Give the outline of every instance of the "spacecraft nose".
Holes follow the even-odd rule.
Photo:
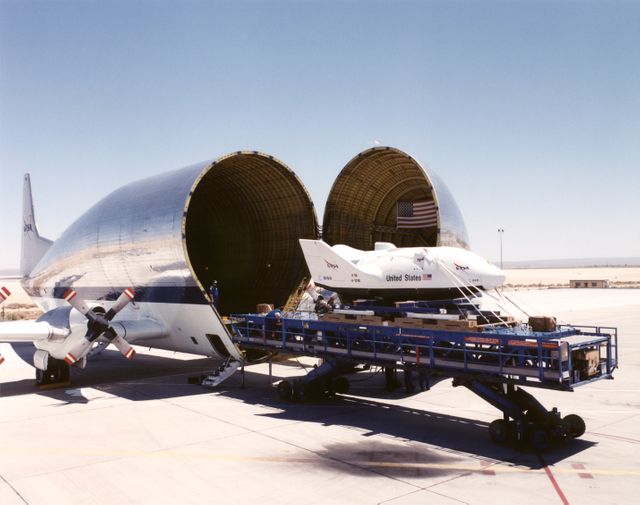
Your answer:
[[[487,274],[487,284],[489,285],[484,287],[488,288],[495,288],[504,285],[506,279],[506,275],[503,270],[493,265],[489,265],[489,268]]]

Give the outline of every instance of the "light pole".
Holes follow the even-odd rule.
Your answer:
[[[500,246],[500,268],[503,269],[503,236],[504,230],[503,228],[499,228],[498,230]]]

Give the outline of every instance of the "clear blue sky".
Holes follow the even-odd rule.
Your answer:
[[[384,1],[0,1],[0,269],[19,265],[21,174],[31,171],[40,233],[52,239],[99,198],[130,181],[242,149],[256,149],[275,155],[296,171],[310,191],[321,217],[331,184],[347,160],[376,141],[408,151],[440,173],[458,201],[469,229],[472,249],[490,259],[499,257],[497,227],[504,227],[504,260],[610,256],[640,256],[640,2],[632,1]]]

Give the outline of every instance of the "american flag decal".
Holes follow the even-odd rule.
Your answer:
[[[434,200],[427,200],[423,201],[409,202],[397,201],[397,228],[423,228],[437,225],[437,208]]]
[[[422,274],[422,279],[423,281],[432,280],[432,274]]]

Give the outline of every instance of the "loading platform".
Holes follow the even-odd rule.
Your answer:
[[[548,411],[520,386],[526,386],[567,391],[594,381],[613,378],[613,372],[618,366],[617,329],[612,327],[560,325],[553,331],[532,331],[528,325],[500,319],[502,323],[482,325],[439,314],[408,314],[416,317],[397,317],[386,320],[377,314],[382,312],[357,311],[278,318],[273,312],[267,315],[241,314],[232,316],[230,326],[235,342],[242,348],[323,358],[323,366],[293,384],[280,385],[279,392],[282,398],[305,399],[319,392],[346,392],[348,388],[343,375],[357,363],[404,370],[405,377],[415,373],[430,380],[453,378],[455,386],[465,386],[503,412],[505,418],[494,421],[489,428],[491,437],[498,442],[512,441],[519,445],[528,444],[538,450],[548,449],[555,442],[582,435],[585,429],[583,420],[574,414],[561,418],[556,408]]]

